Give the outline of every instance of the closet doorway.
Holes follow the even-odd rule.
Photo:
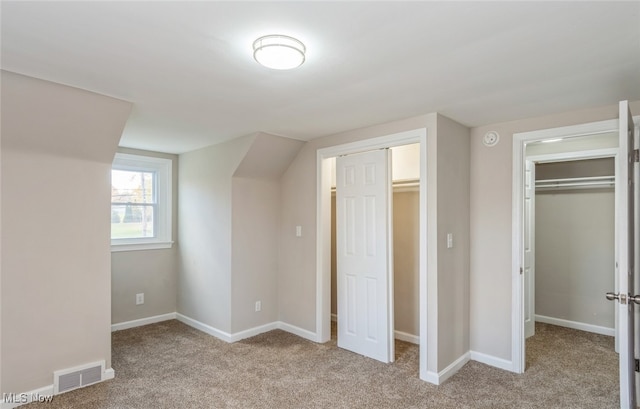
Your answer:
[[[331,158],[374,149],[382,149],[417,143],[419,144],[420,167],[419,200],[419,283],[418,289],[419,295],[419,378],[425,380],[429,380],[429,373],[427,369],[427,336],[429,325],[435,325],[435,322],[428,322],[426,314],[427,297],[426,286],[428,276],[427,261],[427,193],[426,179],[427,173],[427,128],[418,128],[409,131],[322,148],[317,150],[317,192],[318,198],[316,235],[317,239],[316,298],[316,336],[317,342],[326,342],[330,340],[331,332]]]
[[[615,286],[615,157],[599,157],[597,158],[556,161],[532,160],[535,164],[535,187],[533,227],[535,277],[530,292],[533,303],[534,321],[615,337],[615,306],[601,296]]]
[[[525,150],[526,177],[525,210],[525,263],[524,280],[525,334],[527,338],[533,335],[536,321],[615,337],[616,309],[601,295],[615,286],[615,258],[616,250],[615,227],[615,176],[618,135],[612,131],[598,134],[561,139],[549,139],[528,144]]]

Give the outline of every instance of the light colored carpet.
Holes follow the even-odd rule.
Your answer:
[[[613,350],[613,338],[537,323],[535,336],[527,341],[527,372],[519,375],[471,361],[443,385],[435,386],[418,379],[418,346],[396,341],[396,363],[384,364],[335,347],[335,339],[325,344],[316,344],[279,330],[273,331],[233,344],[228,344],[176,321],[160,323],[113,333],[113,367],[116,373],[115,379],[54,397],[53,403],[32,404],[27,407],[64,408],[404,408],[587,408],[602,409],[619,407],[617,354]]]

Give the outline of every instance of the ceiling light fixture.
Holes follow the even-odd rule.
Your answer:
[[[258,38],[253,44],[254,54],[254,59],[263,66],[274,69],[284,70],[296,68],[302,64],[305,60],[306,49],[303,43],[296,39],[285,35],[269,35]]]

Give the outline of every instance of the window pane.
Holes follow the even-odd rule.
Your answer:
[[[172,159],[138,155],[118,152],[114,157],[111,174],[112,188],[111,217],[111,251],[126,251],[159,248],[170,248],[172,243],[171,224],[172,213],[171,209],[172,191],[171,187],[172,171]]]
[[[139,171],[112,170],[112,203],[155,203],[154,180],[155,172]]]
[[[154,227],[153,216],[154,210],[153,206],[148,205],[116,204],[112,204],[111,217],[111,238],[115,239],[130,238],[143,238],[154,237]]]

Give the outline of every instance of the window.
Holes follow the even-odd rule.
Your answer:
[[[111,239],[112,251],[123,251],[170,248],[172,244],[171,237],[171,187],[172,161],[168,159],[128,154],[117,153],[112,166],[111,179]]]

